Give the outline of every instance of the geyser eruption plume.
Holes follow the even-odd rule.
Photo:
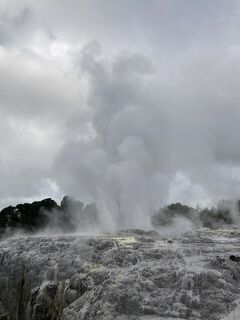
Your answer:
[[[141,205],[131,206],[132,210],[129,212],[130,204],[128,207],[128,211],[123,212],[120,205],[115,202],[105,193],[102,190],[98,189],[97,202],[97,206],[99,217],[100,222],[99,227],[103,230],[107,230],[116,231],[120,229],[134,228],[151,229],[151,220],[149,215],[147,209],[144,211]]]
[[[163,190],[162,185],[166,185],[167,179],[159,170],[163,162],[157,145],[164,142],[162,133],[165,129],[164,120],[161,119],[159,107],[154,104],[147,110],[144,95],[148,78],[153,72],[151,64],[144,58],[138,55],[131,57],[120,57],[109,69],[98,55],[99,47],[95,44],[89,46],[83,50],[80,63],[80,67],[88,76],[90,92],[88,102],[91,108],[90,128],[91,134],[89,140],[74,139],[67,141],[58,156],[55,163],[58,173],[58,182],[65,188],[68,193],[80,198],[92,196],[93,201],[97,202],[98,209],[111,228],[122,227],[148,227],[150,223],[149,212],[160,205],[166,194]],[[63,162],[70,165],[62,167]],[[156,119],[161,121],[156,125]],[[70,180],[71,184],[66,184]]]
[[[182,202],[195,206],[215,205],[220,198],[237,198],[238,182],[231,173],[232,168],[222,151],[230,149],[228,141],[222,139],[226,124],[226,116],[222,109],[218,114],[218,126],[216,126],[216,114],[218,101],[214,102],[216,90],[209,90],[204,96],[205,105],[199,104],[198,97],[205,88],[205,73],[199,71],[198,66],[202,58],[196,55],[191,67],[187,63],[183,68],[184,78],[165,81],[160,69],[152,65],[151,59],[138,55],[129,55],[123,54],[110,60],[106,60],[98,43],[91,43],[84,48],[76,58],[76,64],[80,78],[83,73],[87,84],[87,107],[69,121],[69,135],[57,156],[54,163],[55,177],[65,194],[69,194],[86,202],[97,202],[101,214],[106,217],[110,227],[114,229],[117,225],[126,227],[139,226],[147,228],[153,210],[171,202]],[[231,119],[233,128],[237,120],[229,110],[227,117]],[[208,79],[208,87],[211,88],[212,82]],[[224,70],[219,69],[219,75],[224,74]],[[83,125],[79,130],[79,122]],[[192,83],[199,83],[193,87]]]
[[[109,64],[100,55],[100,48],[96,43],[88,45],[82,52],[78,67],[88,78],[89,93],[88,102],[91,112],[84,116],[89,118],[89,134],[88,139],[73,138],[65,143],[55,162],[55,167],[58,173],[57,180],[67,193],[82,199],[91,197],[91,201],[96,201],[99,211],[108,227],[115,229],[117,227],[135,227],[148,228],[150,224],[150,213],[155,209],[160,207],[170,197],[169,189],[174,178],[174,173],[178,168],[168,160],[171,156],[172,149],[168,147],[171,136],[167,139],[170,124],[167,118],[165,105],[163,101],[158,101],[155,96],[156,92],[155,73],[151,62],[139,55],[129,56],[121,56]],[[73,120],[72,130],[79,130]],[[186,192],[193,188],[191,184]]]
[[[101,228],[108,227],[106,228],[112,231],[113,231],[117,230],[118,225],[118,221],[116,219],[118,216],[118,210],[119,210],[115,204],[104,194],[102,190],[98,189],[97,206]]]

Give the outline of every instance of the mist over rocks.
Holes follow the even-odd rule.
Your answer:
[[[0,236],[3,240],[4,237],[13,235],[36,234],[40,232],[52,234],[76,233],[93,234],[107,232],[116,232],[121,229],[126,230],[133,230],[138,228],[138,222],[133,212],[133,217],[127,217],[123,215],[121,221],[111,215],[111,211],[106,205],[94,203],[86,204],[69,196],[64,196],[60,204],[50,198],[30,203],[19,204],[15,206],[10,206],[5,208],[0,211]],[[142,221],[141,224],[143,230],[155,229],[161,232],[168,228],[172,228],[173,235],[179,232],[184,224],[188,227],[181,232],[189,231],[203,227],[214,229],[240,223],[240,201],[234,200],[224,201],[220,201],[216,207],[208,208],[195,208],[179,203],[173,203],[154,211],[151,216]],[[149,224],[149,218],[151,218],[151,224]]]
[[[111,232],[106,219],[104,231],[101,217],[96,204],[85,204],[66,195],[60,204],[49,198],[39,201],[7,207],[0,212],[1,231],[0,252],[0,320],[148,320],[165,319],[214,320],[227,319],[228,314],[238,314],[236,307],[240,298],[240,257],[239,253],[240,237],[240,228],[237,224],[239,213],[239,201],[222,201],[214,208],[207,209],[193,208],[180,203],[174,203],[159,209],[152,216],[152,230],[130,229]],[[178,221],[190,222],[191,229],[178,231],[181,227]],[[169,228],[174,228],[170,236],[163,232]],[[94,230],[101,231],[93,235],[87,235]]]

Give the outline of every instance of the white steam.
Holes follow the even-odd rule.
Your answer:
[[[54,174],[57,182],[65,194],[70,194],[84,201],[96,201],[104,221],[112,227],[149,227],[151,214],[153,210],[167,203],[179,201],[195,206],[203,206],[216,203],[219,198],[236,197],[239,189],[238,180],[230,179],[223,176],[227,165],[223,151],[228,149],[230,136],[234,137],[233,131],[228,138],[222,139],[228,119],[219,104],[219,99],[215,100],[216,90],[211,91],[215,77],[208,79],[208,61],[201,67],[202,59],[197,56],[191,66],[187,63],[181,72],[183,78],[174,78],[170,81],[168,76],[164,84],[165,75],[147,58],[140,55],[123,54],[109,60],[102,53],[100,46],[96,43],[90,43],[74,59],[80,77],[84,76],[88,84],[88,96],[86,110],[70,120],[68,129],[70,133],[54,162]],[[82,127],[85,127],[85,139],[81,138]],[[233,128],[236,117],[228,115],[233,121]],[[198,99],[203,93],[204,101]],[[221,78],[221,69],[217,75]],[[216,127],[216,116],[219,122]],[[229,108],[236,111],[234,106]],[[220,83],[220,90],[224,90]]]

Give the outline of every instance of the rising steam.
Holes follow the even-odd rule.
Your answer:
[[[186,64],[181,74],[185,78],[164,79],[164,73],[152,64],[151,60],[141,55],[120,55],[108,61],[97,43],[90,43],[75,58],[75,64],[80,76],[84,75],[87,80],[88,93],[86,110],[72,120],[68,129],[71,133],[56,158],[54,164],[54,174],[57,182],[64,192],[86,201],[96,201],[99,210],[106,221],[113,227],[150,227],[150,214],[153,210],[167,203],[179,201],[195,206],[214,205],[220,198],[237,197],[237,181],[231,174],[232,167],[226,160],[224,151],[229,148],[229,139],[222,139],[227,121],[235,121],[234,116],[230,114],[233,110],[231,105],[227,115],[219,108],[215,90],[211,90],[215,77],[209,79],[208,72],[203,76],[203,68],[209,68],[208,61],[200,70],[201,58],[197,56],[192,65]],[[197,99],[208,85],[208,91],[204,95],[204,103]],[[85,128],[85,136],[79,135]],[[220,68],[218,76],[225,71]],[[218,126],[216,126],[216,115],[218,115]],[[195,87],[192,83],[199,83]],[[208,76],[207,84],[204,83]]]

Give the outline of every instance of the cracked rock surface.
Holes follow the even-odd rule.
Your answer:
[[[237,228],[229,230],[199,230],[175,239],[164,238],[154,231],[146,232],[139,230],[130,230],[111,235],[91,237],[71,235],[9,239],[0,243],[0,320],[89,320],[94,319],[108,320],[112,319],[123,320],[188,319],[192,320],[203,319],[209,320],[228,319],[228,315],[235,312],[239,305],[240,293],[240,232]]]

